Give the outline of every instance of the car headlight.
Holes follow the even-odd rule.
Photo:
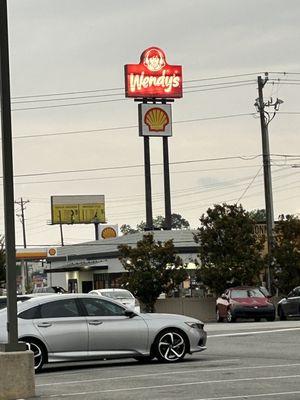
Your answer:
[[[196,329],[202,330],[204,326],[204,324],[200,322],[188,322],[190,321],[184,323],[186,324],[190,327]]]

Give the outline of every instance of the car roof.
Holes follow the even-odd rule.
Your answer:
[[[259,287],[255,286],[239,286],[235,287],[231,287],[225,290],[244,290],[255,289],[259,289]]]
[[[68,299],[85,298],[90,298],[94,300],[95,299],[95,295],[91,294],[73,293],[69,293],[65,294],[51,294],[43,296],[36,296],[31,298],[25,302],[21,303],[18,308],[18,312],[22,311],[35,306],[46,303],[51,302],[58,300]],[[104,298],[103,297],[103,301],[113,302],[119,306],[120,306],[120,303],[112,299]]]
[[[122,291],[124,291],[131,293],[126,289],[120,288],[104,288],[102,289],[95,289],[92,291],[107,292]]]

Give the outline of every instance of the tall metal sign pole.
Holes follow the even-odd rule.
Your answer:
[[[9,59],[8,38],[7,9],[6,0],[0,0],[0,69],[1,91],[1,119],[2,141],[3,182],[4,204],[5,230],[6,271],[7,289],[7,321],[8,343],[0,348],[4,351],[22,351],[26,349],[25,344],[18,343],[17,309],[16,286],[16,265],[15,242],[14,196],[13,179],[12,135],[11,130],[11,112],[10,89]]]
[[[263,97],[263,89],[268,80],[268,74],[263,80],[261,76],[258,76],[258,93],[259,97],[256,101],[255,105],[260,115],[262,142],[263,159],[264,179],[265,197],[266,219],[267,236],[268,254],[268,262],[266,274],[268,291],[271,293],[271,270],[273,259],[274,224],[273,198],[272,189],[271,167],[269,142],[268,125],[274,117],[279,108],[279,105],[284,102],[278,98],[274,103],[272,99],[265,103]],[[272,116],[264,109],[271,106],[275,108]]]
[[[182,67],[178,65],[171,65],[167,64],[165,54],[162,50],[157,47],[150,47],[142,53],[139,64],[131,64],[125,65],[125,83],[126,97],[131,97],[140,102],[139,107],[139,135],[144,137],[145,180],[146,220],[146,230],[153,230],[152,198],[151,189],[151,170],[149,137],[163,137],[164,182],[165,208],[165,224],[164,229],[171,230],[171,201],[170,186],[169,163],[168,137],[172,135],[172,128],[171,105],[166,103],[173,102],[175,98],[182,98]]]

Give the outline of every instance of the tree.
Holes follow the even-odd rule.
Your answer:
[[[123,235],[129,234],[131,233],[135,233],[138,231],[135,229],[131,228],[131,226],[127,224],[123,224],[122,226],[121,224],[120,230]]]
[[[163,292],[167,293],[172,290],[185,279],[187,275],[181,259],[176,253],[173,240],[169,240],[163,243],[159,241],[156,242],[152,234],[144,234],[142,240],[138,241],[135,248],[125,245],[119,245],[120,260],[127,274],[124,275],[123,280],[128,285],[128,289],[144,304],[147,312],[153,312],[155,303],[159,295]]]
[[[0,236],[0,283],[6,281],[6,272],[5,263],[6,265],[5,250],[4,237],[2,236]]]
[[[171,229],[189,229],[190,225],[188,221],[179,214],[175,213],[171,213]],[[123,234],[134,233],[145,230],[146,224],[143,220],[138,225],[137,223],[136,229],[132,228],[131,227],[131,226],[126,224],[122,225],[120,229]],[[165,217],[164,217],[160,215],[153,219],[153,223],[154,229],[164,229],[165,225]]]
[[[286,215],[288,216],[281,215],[275,226],[275,232],[274,249],[273,254],[275,259],[274,280],[279,290],[282,294],[287,294],[290,290],[296,286],[300,286],[300,219],[292,215]]]
[[[254,230],[255,222],[243,208],[242,206],[237,204],[231,205],[225,203],[221,205],[217,205],[207,210],[207,215],[203,214],[200,220],[202,225],[195,236],[195,240],[199,245],[201,265],[197,268],[197,279],[216,293],[221,293],[224,289],[230,285],[251,285],[259,282],[259,276],[263,266],[263,261],[261,253],[263,246],[263,238],[259,238],[255,235]]]
[[[266,210],[264,209],[255,209],[249,212],[249,216],[257,222],[257,223],[262,222],[266,222]]]

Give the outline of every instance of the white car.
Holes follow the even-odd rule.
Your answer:
[[[90,291],[89,294],[93,294],[107,297],[119,302],[126,306],[129,309],[135,312],[141,313],[140,312],[140,306],[138,301],[133,295],[131,292],[125,289],[113,288],[108,288],[104,289],[99,289]]]

